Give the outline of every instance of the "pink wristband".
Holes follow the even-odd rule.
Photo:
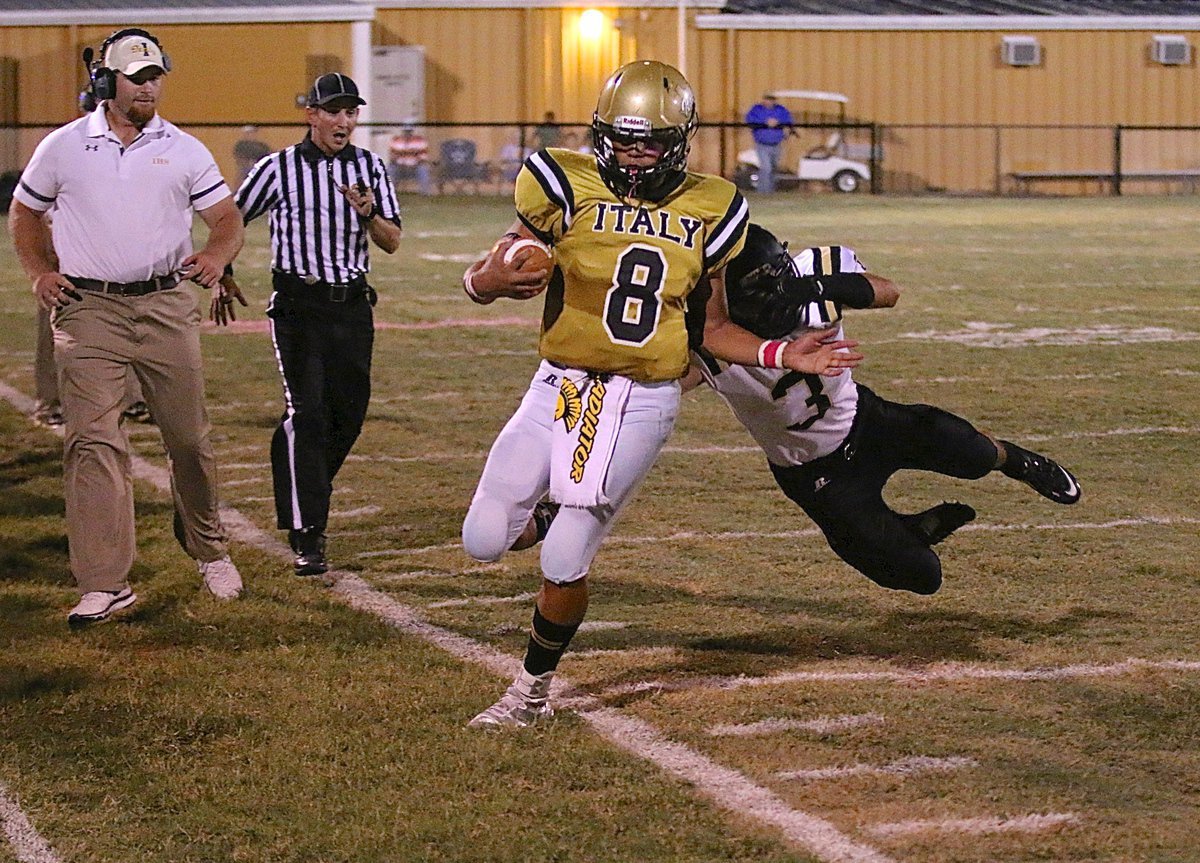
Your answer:
[[[769,340],[761,343],[758,352],[758,363],[760,367],[771,369],[780,369],[785,368],[782,361],[783,353],[788,341],[782,340]]]

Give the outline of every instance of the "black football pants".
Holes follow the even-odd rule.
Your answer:
[[[920,404],[908,405],[889,402],[859,384],[859,404],[853,427],[842,446],[831,454],[797,467],[770,466],[780,488],[818,524],[835,554],[883,587],[930,595],[940,587],[942,576],[939,556],[883,501],[882,488],[896,471],[906,469],[930,471],[965,479],[980,479],[994,468],[998,454],[994,443],[965,420],[936,407]]]
[[[341,302],[309,297],[302,298],[275,292],[269,310],[273,340],[284,387],[285,411],[272,439],[271,457],[278,528],[285,529],[326,528],[333,481],[361,431],[370,399],[370,373],[374,334],[372,308],[365,294]]]

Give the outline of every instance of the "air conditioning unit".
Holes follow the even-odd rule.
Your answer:
[[[1192,53],[1192,47],[1184,36],[1174,35],[1154,35],[1152,43],[1152,56],[1154,61],[1163,65],[1187,65],[1191,63]]]
[[[1035,37],[1029,36],[1002,36],[1002,59],[1008,65],[1016,67],[1026,67],[1037,66],[1041,64],[1041,45]]]

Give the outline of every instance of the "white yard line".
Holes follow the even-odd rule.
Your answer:
[[[375,515],[383,511],[383,507],[376,505],[368,505],[347,510],[341,510],[331,511],[328,515],[332,518],[355,518],[365,516]]]
[[[1000,833],[1032,833],[1053,829],[1067,825],[1080,823],[1081,819],[1076,813],[1036,813],[1012,818],[977,818],[933,820],[916,820],[873,825],[866,828],[868,832],[881,837],[900,836],[926,832],[962,833],[977,835]]]
[[[463,607],[479,605],[492,605],[511,604],[528,602],[537,597],[537,592],[527,592],[516,595],[503,597],[491,596],[471,597],[433,602],[427,604],[426,608],[442,608]]]
[[[790,807],[785,801],[736,770],[723,767],[702,754],[670,740],[646,722],[602,705],[596,698],[577,689],[566,677],[557,675],[553,690],[566,696],[561,703],[569,705],[607,741],[689,783],[710,800],[739,817],[750,819],[780,830],[787,839],[825,863],[892,863],[892,858],[842,833],[830,822]],[[334,570],[329,574],[334,580],[332,591],[354,608],[373,614],[406,634],[421,638],[461,659],[482,666],[503,678],[511,678],[519,668],[519,660],[474,640],[422,620],[418,611],[375,589],[354,573]],[[293,553],[283,542],[259,527],[235,509],[222,506],[221,517],[232,538],[289,561]],[[170,493],[167,470],[151,464],[138,455],[131,455],[131,467],[135,478],[151,483],[163,493]],[[0,383],[0,394],[26,415],[33,411],[33,401]],[[38,863],[58,863],[56,856],[42,859],[30,858]]]
[[[627,628],[631,623],[624,621],[593,620],[589,621],[585,620],[577,630],[581,632],[614,630]]]
[[[608,649],[602,648],[574,651],[569,652],[565,658],[572,661],[583,660],[602,659],[607,661],[618,660],[630,661],[649,660],[672,660],[681,656],[682,652],[679,648],[668,646],[653,646],[636,648],[614,648]]]
[[[712,737],[741,737],[764,736],[790,731],[805,731],[821,735],[826,735],[849,729],[870,725],[878,725],[884,723],[885,719],[881,714],[870,713],[864,714],[845,715],[804,720],[781,718],[772,718],[744,724],[724,724],[711,727],[707,732]]]
[[[979,763],[974,759],[963,757],[940,758],[923,756],[914,756],[882,765],[857,764],[841,767],[788,771],[777,771],[774,776],[781,780],[810,781],[867,775],[910,775],[927,772],[947,772],[962,769],[977,767]]]
[[[729,690],[753,687],[792,685],[799,683],[826,683],[833,684],[875,682],[905,685],[948,683],[978,680],[1033,682],[1092,677],[1108,677],[1125,675],[1145,670],[1200,672],[1200,661],[1184,660],[1149,660],[1131,658],[1121,662],[1104,665],[1089,664],[1023,669],[984,666],[967,663],[948,663],[934,666],[922,671],[895,670],[843,671],[793,671],[758,677],[721,677],[715,676],[685,679],[635,682],[611,687],[599,695],[604,698],[626,696],[643,692],[670,692],[700,689]]]
[[[0,824],[18,863],[61,863],[61,859],[30,822],[4,784],[0,781]],[[5,392],[5,397],[12,401],[11,397]]]

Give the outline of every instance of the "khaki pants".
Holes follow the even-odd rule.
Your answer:
[[[227,553],[225,534],[219,518],[216,468],[205,407],[196,297],[189,285],[137,297],[120,297],[81,290],[82,299],[54,312],[53,326],[60,395],[65,420],[64,475],[70,565],[81,592],[123,589],[135,556],[134,511],[128,442],[119,420],[126,396],[126,377],[130,368],[141,382],[144,396],[160,429],[168,456],[175,509],[182,522],[182,542],[187,553],[201,562],[219,559]]]
[[[54,357],[54,343],[51,322],[51,313],[39,307],[37,311],[37,332],[34,365],[36,408],[38,411],[60,409],[56,363]],[[136,375],[130,370],[126,374],[123,410],[138,402],[144,401],[140,383]]]

